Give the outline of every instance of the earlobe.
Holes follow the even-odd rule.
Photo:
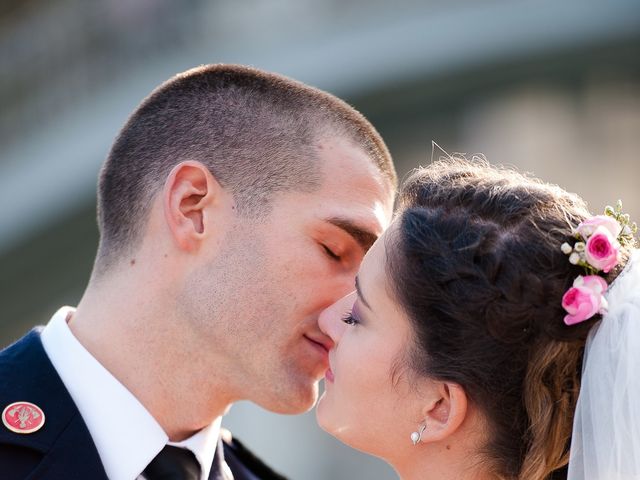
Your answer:
[[[454,383],[448,383],[442,382],[437,389],[438,394],[434,396],[430,402],[424,407],[423,414],[425,428],[421,436],[421,442],[437,441],[442,440],[450,436],[457,431],[465,419],[467,414],[468,401],[467,396],[462,387]]]
[[[176,243],[181,249],[195,250],[207,232],[207,209],[214,204],[221,191],[221,187],[207,168],[199,162],[190,161],[180,163],[173,168],[168,176],[163,189],[163,203],[165,218],[168,227]]]

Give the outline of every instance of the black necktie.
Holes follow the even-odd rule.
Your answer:
[[[182,448],[166,445],[144,470],[141,477],[147,480],[199,480],[200,476],[200,466],[194,454],[189,450]]]

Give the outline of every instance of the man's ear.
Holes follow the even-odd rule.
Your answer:
[[[439,441],[448,437],[457,431],[467,416],[468,400],[466,393],[460,385],[454,383],[440,382],[433,391],[434,395],[430,395],[430,400],[424,407],[422,414],[425,427],[420,441],[427,442]]]
[[[218,205],[225,192],[206,166],[196,161],[185,161],[176,165],[171,171],[167,178],[163,188],[163,206],[166,222],[176,244],[182,249],[191,251],[197,248],[207,233],[210,207]]]

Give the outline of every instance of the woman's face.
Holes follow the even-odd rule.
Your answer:
[[[411,445],[410,434],[417,429],[421,421],[421,408],[415,386],[408,385],[414,377],[405,366],[407,353],[412,337],[412,330],[408,319],[393,298],[387,285],[385,239],[389,234],[388,230],[373,246],[366,255],[360,268],[356,281],[357,290],[337,302],[322,313],[319,320],[320,328],[334,340],[335,346],[329,353],[330,367],[325,376],[325,389],[317,408],[317,419],[321,427],[350,446],[387,459],[397,456],[400,451],[409,451]]]

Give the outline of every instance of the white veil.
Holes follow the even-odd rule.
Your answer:
[[[575,414],[570,454],[568,480],[640,480],[640,251],[635,250],[624,270],[612,284],[607,294],[609,310],[589,334],[585,350],[581,388]]]

